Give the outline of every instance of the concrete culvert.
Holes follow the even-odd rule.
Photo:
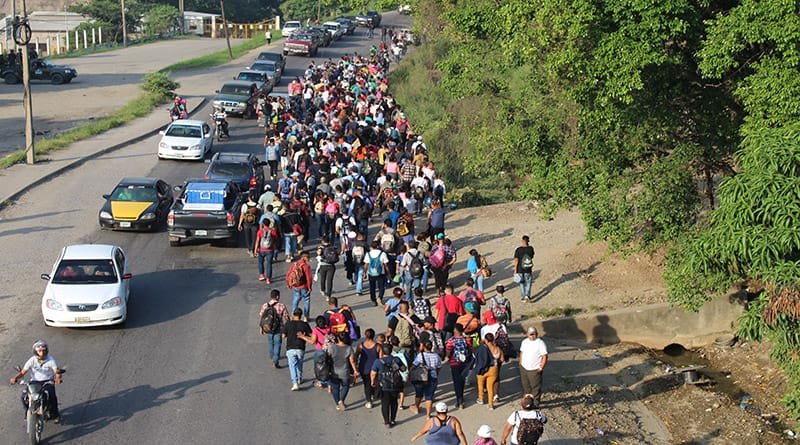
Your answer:
[[[666,355],[672,357],[677,357],[683,355],[687,350],[681,345],[677,343],[673,343],[666,346],[663,351]]]

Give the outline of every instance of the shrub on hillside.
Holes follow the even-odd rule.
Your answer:
[[[158,72],[152,72],[144,76],[142,87],[144,90],[155,95],[168,99],[173,95],[175,90],[180,87],[179,83],[170,79],[168,73]]]

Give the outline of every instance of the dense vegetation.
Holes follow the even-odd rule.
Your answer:
[[[747,287],[754,298],[741,322],[740,335],[753,339],[770,338],[775,360],[783,367],[795,390],[783,399],[795,416],[800,417],[800,170],[800,17],[797,1],[775,0],[686,1],[609,0],[601,3],[582,0],[428,0],[415,2],[416,29],[424,45],[393,72],[393,90],[432,149],[434,161],[463,203],[481,203],[511,198],[539,200],[548,210],[574,206],[581,208],[589,239],[609,241],[614,249],[667,250],[667,273],[671,300],[693,310],[734,286]]]

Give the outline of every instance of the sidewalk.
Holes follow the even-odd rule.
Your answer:
[[[88,160],[141,141],[155,134],[166,127],[169,121],[166,109],[169,104],[157,108],[145,116],[134,120],[123,125],[72,145],[65,149],[52,151],[40,157],[34,165],[17,164],[0,171],[0,211],[22,195],[28,191],[71,169],[79,166]],[[206,97],[187,97],[190,116],[205,104]],[[156,156],[156,147],[154,146],[152,155]]]

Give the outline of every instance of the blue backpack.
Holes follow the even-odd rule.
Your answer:
[[[383,270],[382,269],[380,260],[381,256],[381,252],[374,258],[371,252],[366,255],[369,257],[368,274],[369,276],[376,277],[382,275]]]
[[[466,339],[462,337],[457,338],[453,338],[453,356],[457,363],[461,364],[466,363],[469,359],[469,350],[467,344]]]

